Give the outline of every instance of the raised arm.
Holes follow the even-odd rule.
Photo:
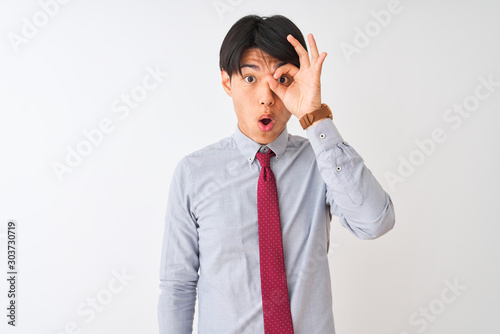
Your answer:
[[[330,206],[330,213],[339,217],[341,223],[359,238],[364,239],[373,239],[382,235],[392,228],[395,222],[393,205],[389,195],[385,192],[369,170],[364,164],[363,160],[355,150],[343,140],[331,119],[327,118],[315,122],[307,128],[307,135],[315,153],[321,175],[327,186],[327,202]],[[290,63],[279,67],[272,76],[267,77],[269,85],[274,92],[283,102],[288,110],[300,120],[303,116],[320,108],[322,103],[321,94],[321,76],[322,66],[326,56],[326,52],[319,53],[315,40],[312,34],[307,35],[310,47],[310,55],[295,37],[289,35],[287,39],[295,49],[299,57],[300,69]],[[294,77],[290,85],[282,85],[276,80],[283,75],[289,75]]]
[[[374,239],[383,235],[393,228],[395,221],[394,207],[390,197],[383,189],[371,172],[365,165],[362,158],[340,135],[332,120],[328,118],[323,120],[307,129],[307,136],[315,153],[319,171],[327,187],[326,201],[330,206],[330,214],[338,216],[342,225],[348,229],[357,237],[361,239]]]

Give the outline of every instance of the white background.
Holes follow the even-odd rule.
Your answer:
[[[160,252],[168,191],[174,167],[183,156],[234,133],[236,118],[231,100],[221,88],[218,58],[221,41],[234,22],[246,14],[287,15],[306,35],[313,32],[320,50],[328,53],[322,72],[322,100],[332,107],[335,123],[345,139],[355,148],[395,203],[396,227],[378,240],[360,241],[340,225],[336,216],[332,221],[330,256],[337,334],[394,334],[413,333],[444,334],[493,333],[497,330],[500,271],[498,267],[498,225],[500,124],[500,87],[479,90],[487,95],[460,124],[442,119],[454,105],[472,101],[481,77],[500,83],[500,1],[460,1],[400,0],[399,10],[385,27],[377,26],[372,13],[387,9],[389,1],[244,1],[75,0],[61,5],[45,23],[42,5],[37,1],[2,0],[0,7],[0,254],[2,272],[0,281],[1,333],[157,333]],[[17,328],[7,326],[6,236],[8,220],[17,221]],[[69,150],[84,149],[84,130],[94,129],[107,118],[114,129],[100,137],[76,166],[58,177],[53,164],[65,164]],[[123,94],[138,93],[149,68],[169,73],[126,115],[115,110]],[[340,46],[355,45],[356,33],[371,27],[370,43],[347,58]],[[434,130],[440,128],[447,140],[428,146],[428,154],[423,154],[416,141],[429,141]],[[399,181],[391,185],[386,175],[398,175],[403,160],[417,162]],[[40,27],[17,46],[13,42],[34,19]],[[287,126],[290,133],[306,136],[294,115]],[[453,294],[446,282],[460,284],[461,290]],[[119,282],[114,275],[123,271],[127,277]],[[92,311],[91,299],[96,299],[98,311]]]

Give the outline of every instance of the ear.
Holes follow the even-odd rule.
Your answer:
[[[228,74],[225,70],[222,70],[221,73],[222,81],[222,85],[225,91],[228,96],[232,97],[232,93],[231,82],[230,78]]]

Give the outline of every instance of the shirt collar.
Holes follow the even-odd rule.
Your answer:
[[[241,132],[237,123],[235,131],[232,137],[235,141],[240,151],[250,164],[255,160],[256,154],[262,146],[267,146],[276,154],[275,158],[277,162],[278,160],[285,152],[288,140],[288,133],[286,124],[283,130],[277,138],[272,142],[266,145],[262,145],[256,142]]]

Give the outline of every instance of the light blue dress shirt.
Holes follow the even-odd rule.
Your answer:
[[[277,155],[271,158],[271,167],[277,182],[284,255],[293,324],[295,334],[335,334],[332,301],[332,292],[328,259],[332,215],[338,216],[341,224],[360,239],[373,239],[381,236],[393,228],[395,217],[392,201],[365,165],[363,159],[341,136],[332,120],[328,118],[306,129],[307,138],[287,133],[287,127],[271,144],[260,145],[242,133],[237,125],[233,135],[185,156],[176,165],[169,192],[161,257],[158,320],[161,334],[192,334],[196,298],[198,289],[198,334],[249,334],[264,333],[259,260],[257,197],[257,186],[261,167],[255,152],[265,152],[269,148]]]

